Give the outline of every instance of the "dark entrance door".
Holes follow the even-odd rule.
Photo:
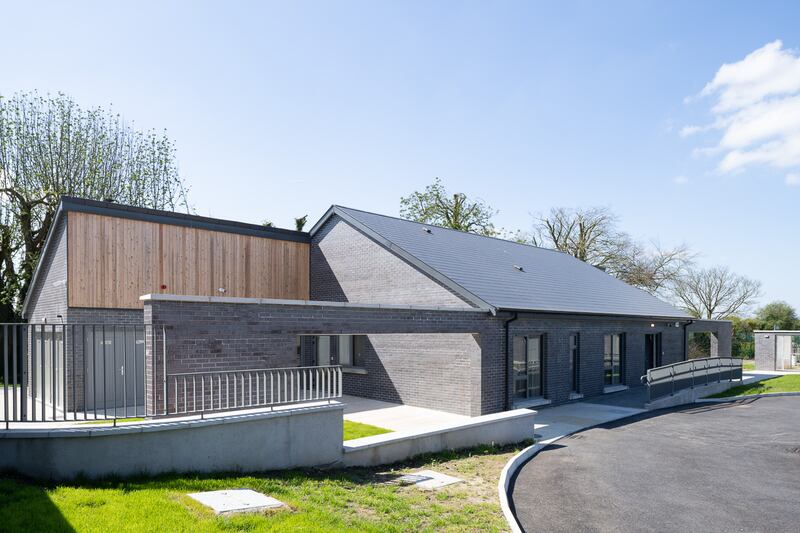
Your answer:
[[[662,366],[662,333],[657,333],[655,334],[645,334],[645,349],[646,369],[649,369]]]

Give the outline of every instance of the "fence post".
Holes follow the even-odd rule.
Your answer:
[[[162,323],[162,349],[163,371],[163,380],[162,378],[163,386],[164,408],[164,415],[168,414],[168,394],[167,371],[167,361],[166,346],[165,331],[165,327]]]

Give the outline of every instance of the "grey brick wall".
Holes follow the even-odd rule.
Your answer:
[[[500,387],[490,381],[498,371],[503,374],[502,323],[487,313],[475,312],[411,310],[266,304],[239,304],[149,301],[145,307],[145,322],[166,330],[168,373],[237,368],[269,368],[310,364],[313,351],[305,342],[301,359],[296,352],[297,335],[344,334],[368,334],[373,345],[378,347],[365,363],[369,374],[358,383],[358,376],[348,375],[347,387],[352,391],[381,388],[370,396],[404,402],[414,405],[473,415],[504,410],[504,396],[501,376]],[[148,342],[146,369],[151,370],[154,344]],[[161,371],[158,363],[154,374],[149,374],[150,383],[159,383]],[[155,401],[162,400],[157,386]],[[488,367],[494,372],[483,372]]]
[[[63,320],[67,321],[67,240],[66,223],[67,217],[62,217],[58,225],[54,229],[53,238],[49,248],[49,253],[43,256],[39,268],[39,277],[35,286],[31,287],[32,294],[29,301],[27,321],[33,323],[40,323],[46,319],[48,323],[61,323],[57,316],[62,314]]]
[[[464,385],[470,383],[473,361],[481,361],[480,336],[466,333],[421,334],[399,334],[367,335],[359,366],[366,370],[366,374],[344,374],[344,393],[380,400],[438,409],[461,414],[472,414],[470,403],[471,391]]]
[[[754,348],[756,369],[761,370],[775,370],[776,366],[776,345],[775,334],[771,333],[754,333],[755,350]]]
[[[321,227],[312,240],[310,252],[310,296],[311,300],[414,305],[431,305],[461,307],[474,307],[467,302],[396,255],[360,232],[335,215]]]
[[[265,304],[202,303],[165,301],[150,301],[145,306],[145,321],[166,329],[169,372],[240,368],[263,368],[313,364],[314,345],[306,338],[297,354],[297,335],[362,334],[369,338],[361,363],[367,374],[347,374],[344,379],[345,392],[388,401],[394,401],[475,416],[500,411],[512,403],[511,370],[506,361],[504,321],[513,315],[492,316],[488,313]],[[586,398],[603,394],[603,339],[605,334],[624,333],[626,338],[624,381],[628,386],[638,386],[645,371],[645,334],[662,333],[662,364],[681,361],[684,357],[684,330],[669,322],[635,319],[527,314],[510,323],[509,335],[544,335],[545,397],[555,403],[569,401],[570,388],[568,340],[571,333],[580,332],[580,391]],[[160,365],[156,365],[156,383],[159,379]]]
[[[686,326],[687,333],[696,332],[710,332],[710,357],[731,357],[732,349],[732,323],[728,321],[702,320],[698,319]]]
[[[587,397],[597,396],[604,393],[604,336],[608,334],[625,333],[624,384],[631,387],[641,386],[640,377],[646,373],[645,346],[645,334],[662,333],[662,365],[680,361],[684,359],[683,330],[663,321],[653,322],[649,320],[582,317],[558,317],[552,316],[526,317],[509,323],[510,337],[542,335],[544,339],[544,383],[545,397],[555,403],[569,401],[570,391],[569,356],[569,335],[578,332],[580,336],[579,378],[579,393]],[[512,375],[509,368],[509,382]]]
[[[470,360],[481,360],[477,341],[470,334],[418,335],[370,335],[363,363],[369,372],[365,375],[346,374],[344,378],[345,393],[424,407],[433,407],[463,414],[474,414],[482,408],[465,399],[465,383],[473,383],[469,374]],[[447,288],[360,232],[335,215],[313,237],[310,253],[310,296],[312,300],[415,305],[430,305],[468,308],[473,306]],[[503,396],[491,392],[482,403],[499,405],[503,400]],[[479,381],[474,387],[482,387]],[[486,373],[480,380],[488,378]]]

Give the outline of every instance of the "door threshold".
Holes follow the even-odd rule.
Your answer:
[[[544,398],[534,398],[514,402],[513,407],[516,408],[525,408],[540,407],[552,404],[551,400]]]

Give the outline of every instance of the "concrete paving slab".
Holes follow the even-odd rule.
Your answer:
[[[549,442],[583,429],[645,412],[645,409],[622,407],[611,404],[599,404],[583,401],[539,410],[535,422],[535,432],[538,436],[536,442]]]
[[[216,514],[220,515],[261,512],[272,509],[278,509],[286,505],[276,499],[250,489],[231,489],[227,490],[211,491],[187,494],[188,496],[206,506],[211,508]]]
[[[430,470],[422,470],[414,473],[402,476],[396,480],[402,484],[412,485],[423,490],[436,490],[463,481],[462,479],[451,476]]]
[[[346,420],[373,425],[397,432],[412,431],[419,432],[462,424],[471,420],[471,417],[429,409],[380,401],[352,396],[344,396],[340,401],[345,405],[344,418]]]

